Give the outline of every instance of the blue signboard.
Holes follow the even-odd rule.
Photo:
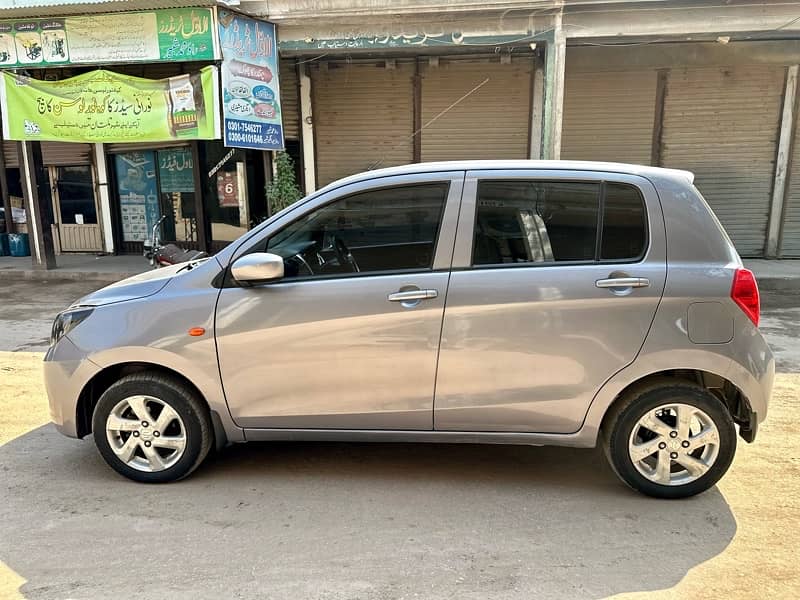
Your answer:
[[[280,150],[284,148],[284,141],[280,100],[277,47],[274,24],[250,18],[219,8],[218,13],[220,41],[223,59],[221,70],[223,95],[224,139],[225,146],[266,150]]]
[[[153,227],[160,217],[157,186],[155,153],[151,151],[144,151],[120,154],[116,155],[115,160],[118,193],[120,200],[123,240],[127,242],[139,242],[149,238]]]

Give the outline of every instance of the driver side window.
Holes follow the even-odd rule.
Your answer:
[[[287,226],[268,240],[266,251],[284,257],[285,278],[327,276],[343,274],[422,270],[431,269],[448,188],[446,182],[369,190],[339,199],[307,214]]]

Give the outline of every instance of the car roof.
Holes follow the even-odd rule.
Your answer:
[[[689,171],[633,164],[589,161],[553,160],[468,160],[466,161],[452,161],[424,162],[367,171],[334,181],[318,191],[322,192],[352,183],[384,177],[450,171],[501,170],[549,170],[606,172],[622,174],[638,175],[646,178],[655,177],[666,178],[692,184],[695,176]]]

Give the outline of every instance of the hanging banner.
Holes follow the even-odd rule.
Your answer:
[[[220,135],[217,67],[209,66],[194,74],[187,74],[160,80],[151,80],[99,70],[56,82],[43,81],[7,72],[0,73],[0,101],[2,112],[4,139],[21,141],[112,142],[157,142],[181,139],[218,139]]]
[[[260,21],[218,8],[219,34],[223,61],[221,66],[224,115],[224,146],[265,150],[284,150],[284,142],[281,112],[275,28],[274,24]]]
[[[209,8],[178,8],[152,11],[79,16],[51,19],[30,19],[11,21],[0,21],[0,68],[63,66],[71,64],[95,64],[167,61],[215,60],[220,57],[215,43],[213,11]]]

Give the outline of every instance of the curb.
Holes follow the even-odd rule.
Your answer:
[[[33,281],[92,281],[109,284],[139,274],[139,272],[102,272],[53,270],[29,270],[10,269],[6,270],[0,270],[0,282],[24,280]]]
[[[800,291],[800,277],[767,277],[759,278],[757,277],[758,286],[760,291]]]

